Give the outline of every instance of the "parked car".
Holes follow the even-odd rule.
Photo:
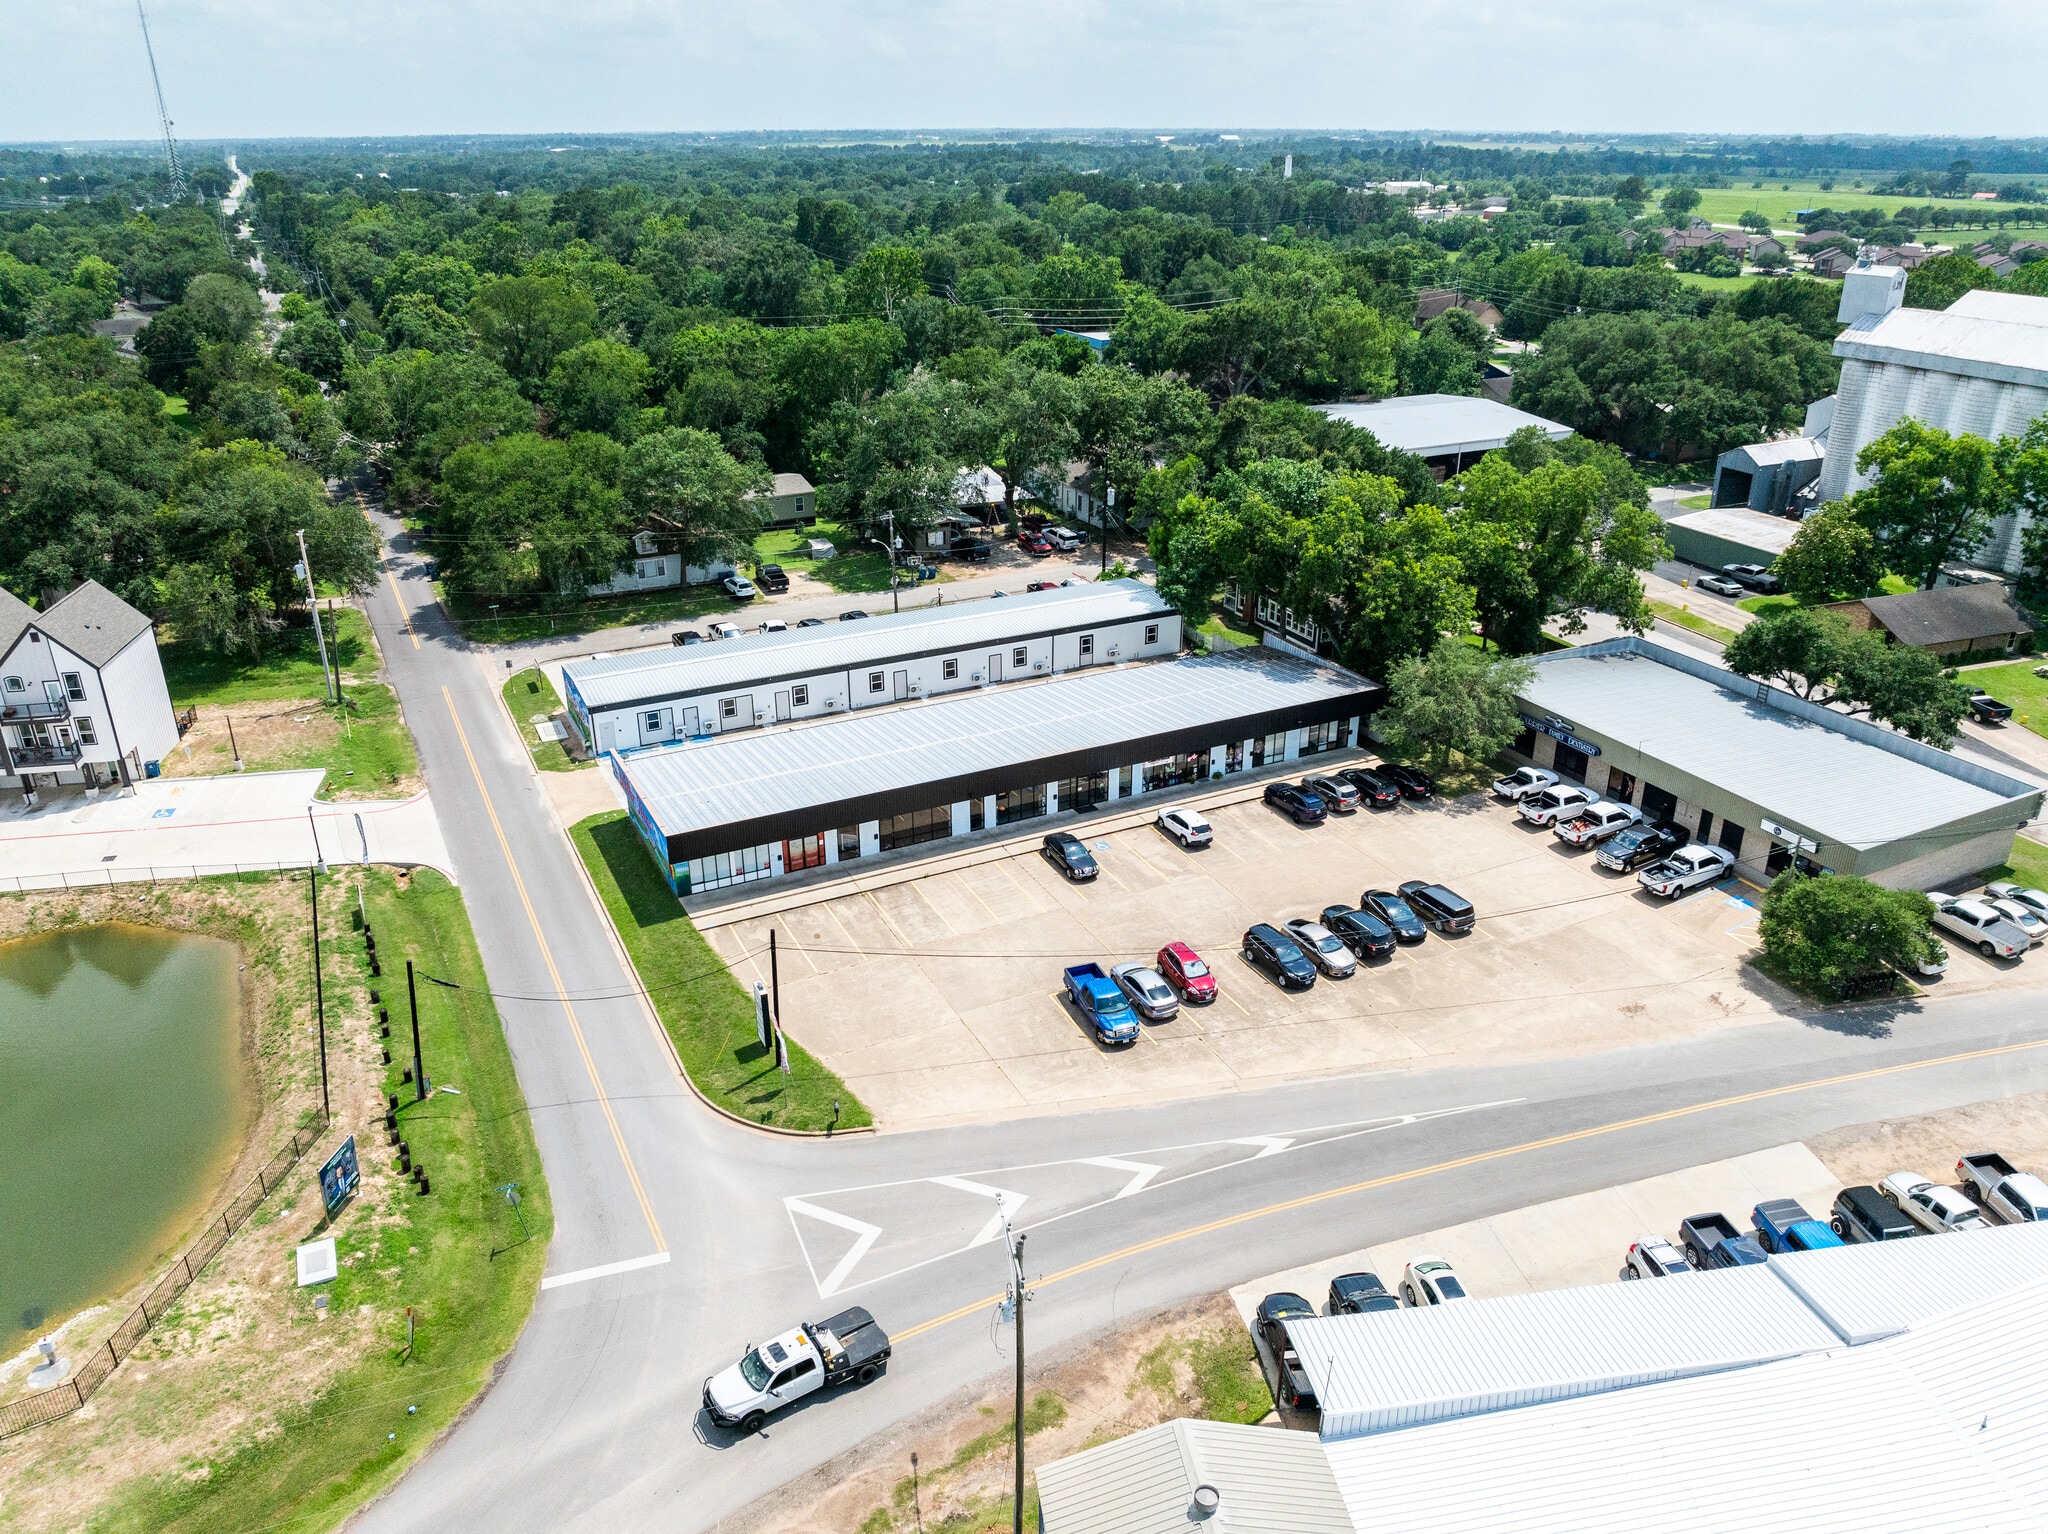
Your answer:
[[[1276,782],[1266,786],[1263,797],[1265,803],[1276,807],[1288,814],[1299,825],[1314,825],[1322,823],[1326,817],[1326,807],[1320,798],[1292,783]]]
[[[1053,545],[1040,533],[1025,529],[1016,536],[1019,547],[1029,554],[1038,557],[1049,556],[1053,551]]]
[[[1173,942],[1162,948],[1155,957],[1155,966],[1166,981],[1186,1003],[1204,1005],[1215,1000],[1218,990],[1216,979],[1206,962],[1188,944]]]
[[[1782,582],[1764,566],[1751,563],[1736,563],[1722,566],[1722,573],[1730,577],[1751,592],[1764,595],[1776,594],[1782,590]]]
[[[1741,598],[1747,595],[1747,588],[1728,576],[1709,575],[1697,579],[1693,584],[1699,589],[1727,598]]]
[[[1930,938],[1930,950],[1927,956],[1916,963],[1915,968],[1918,975],[1929,978],[1939,977],[1947,972],[1949,958],[1948,949],[1938,941]]]
[[[1668,823],[1640,823],[1622,830],[1598,849],[1596,859],[1601,865],[1620,872],[1627,872],[1662,859],[1688,842],[1689,838],[1685,831]]]
[[[736,572],[725,577],[721,584],[727,595],[737,601],[750,601],[756,596],[756,589],[753,583],[745,577]]]
[[[824,625],[824,620],[814,617],[807,617],[797,620],[796,627],[801,628],[819,627]]]
[[[1389,957],[1397,948],[1397,940],[1392,928],[1373,914],[1339,905],[1324,908],[1320,915],[1321,924],[1345,942],[1361,961]]]
[[[1291,939],[1270,924],[1260,923],[1248,929],[1242,938],[1241,951],[1246,961],[1269,976],[1283,989],[1311,989],[1316,981],[1316,968]]]
[[[1601,800],[1585,807],[1566,818],[1560,818],[1553,828],[1553,835],[1572,846],[1592,846],[1639,823],[1643,817],[1641,811],[1632,806]]]
[[[1027,593],[1032,593],[1059,589],[1059,583],[1052,581],[1034,581],[1026,584],[1025,589]]]
[[[988,541],[969,537],[956,537],[949,543],[947,551],[950,557],[969,563],[985,562],[992,557],[992,546]]]
[[[1638,874],[1638,883],[1652,894],[1674,899],[1680,895],[1715,882],[1726,876],[1733,867],[1735,855],[1726,849],[1692,842]]]
[[[1357,960],[1348,946],[1336,935],[1320,924],[1304,918],[1293,918],[1284,923],[1285,929],[1320,972],[1333,979],[1348,978],[1356,972]]]
[[[1355,786],[1336,777],[1325,775],[1312,775],[1301,779],[1300,787],[1322,799],[1327,812],[1350,813],[1358,810],[1361,800],[1360,792]]]
[[[1213,838],[1212,828],[1200,814],[1191,809],[1176,809],[1159,812],[1154,823],[1166,834],[1173,837],[1184,849],[1210,845]]]
[[[1844,1189],[1836,1196],[1829,1227],[1847,1243],[1892,1240],[1924,1234],[1918,1224],[1870,1185],[1856,1185]]]
[[[1362,800],[1377,809],[1398,803],[1402,795],[1399,785],[1379,772],[1363,767],[1344,768],[1336,775],[1358,790]]]
[[[1398,885],[1398,891],[1425,926],[1445,937],[1471,931],[1477,919],[1472,903],[1445,886],[1421,880],[1411,880]]]
[[[1777,1254],[1800,1250],[1812,1250],[1843,1245],[1842,1240],[1827,1224],[1814,1218],[1795,1199],[1785,1198],[1762,1201],[1752,1209],[1752,1222],[1755,1238],[1767,1253]]]
[[[1551,788],[1559,782],[1559,776],[1555,772],[1531,766],[1525,766],[1493,782],[1490,789],[1495,796],[1511,802],[1518,802],[1530,794]]]
[[[710,624],[708,637],[712,640],[722,641],[743,637],[743,631],[736,624],[726,621],[718,621]]]
[[[2027,934],[2032,944],[2039,944],[2048,933],[2048,921],[2044,921],[2041,915],[2019,901],[1999,898],[1994,898],[1986,902],[1993,909]]]
[[[1691,1272],[1692,1268],[1682,1253],[1666,1240],[1652,1236],[1631,1244],[1620,1272],[1620,1278],[1625,1281],[1666,1276]]]
[[[1382,890],[1366,890],[1360,898],[1359,908],[1378,919],[1390,929],[1399,943],[1408,944],[1423,942],[1427,929],[1406,901],[1394,892]]]
[[[1071,552],[1082,547],[1086,540],[1082,534],[1073,529],[1065,527],[1047,527],[1042,530],[1043,537],[1058,550],[1065,552]]]
[[[1400,1310],[1398,1297],[1389,1292],[1376,1274],[1368,1271],[1338,1275],[1330,1283],[1328,1297],[1328,1311],[1331,1315],[1376,1313]]]
[[[2043,917],[2048,917],[2048,892],[2010,882],[1998,882],[1986,886],[1985,896],[1995,899],[2016,901]]]
[[[1980,901],[1941,895],[1930,896],[1934,904],[1933,921],[1963,938],[1985,956],[2015,959],[2025,955],[2033,940],[2026,932],[1991,906]]]
[[[1767,1255],[1752,1237],[1740,1233],[1731,1221],[1718,1211],[1689,1217],[1680,1223],[1680,1238],[1688,1261],[1695,1268],[1701,1270],[1759,1264],[1769,1261]]]
[[[1411,1307],[1432,1305],[1470,1298],[1449,1262],[1437,1257],[1423,1255],[1406,1264],[1401,1287],[1402,1296]]]
[[[1048,834],[1042,840],[1042,855],[1071,882],[1092,881],[1099,874],[1099,867],[1086,845],[1081,839],[1070,832],[1061,831]]]
[[[1063,975],[1063,987],[1071,1003],[1105,1044],[1133,1044],[1140,1038],[1140,1027],[1137,1015],[1123,991],[1095,962],[1065,968]]]
[[[1518,814],[1523,821],[1536,826],[1550,826],[1563,817],[1599,801],[1599,795],[1584,786],[1572,784],[1560,784],[1531,794],[1520,800]]]
[[[1140,1016],[1148,1021],[1163,1022],[1177,1016],[1179,1005],[1178,997],[1158,971],[1149,965],[1131,961],[1111,967],[1110,977],[1124,993]]]
[[[1932,1233],[1989,1228],[1977,1204],[1964,1195],[1913,1172],[1899,1171],[1886,1176],[1878,1186],[1881,1194],[1897,1208]]]
[[[1288,1336],[1287,1323],[1292,1320],[1315,1317],[1314,1307],[1302,1296],[1289,1292],[1266,1295],[1257,1308],[1255,1322],[1256,1334],[1266,1345],[1280,1376],[1274,1397],[1281,1404],[1300,1409],[1311,1410],[1318,1408],[1313,1387]]]
[[[788,631],[788,625],[783,619],[771,619],[763,622],[757,631],[763,634],[778,633],[784,633]]]
[[[1974,1190],[1980,1206],[2006,1223],[2029,1223],[2048,1220],[2048,1184],[2035,1175],[2017,1171],[2007,1159],[1995,1152],[1964,1155],[1956,1164],[1957,1182]]]
[[[1435,786],[1433,780],[1426,774],[1411,766],[1382,762],[1376,770],[1383,777],[1394,783],[1400,790],[1404,798],[1419,800],[1429,799],[1433,794]]]
[[[843,612],[838,617],[838,621],[843,622],[867,619],[870,615],[864,610],[855,609]]]
[[[673,632],[671,636],[671,644],[678,647],[705,642],[705,636],[695,629],[685,628]]]
[[[2014,714],[2012,706],[1996,699],[1979,687],[1971,687],[1967,703],[1970,713],[1979,723],[2003,725]]]
[[[783,567],[776,563],[766,563],[757,567],[756,582],[761,590],[773,594],[786,593],[789,588],[789,578]]]

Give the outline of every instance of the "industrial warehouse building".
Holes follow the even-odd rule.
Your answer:
[[[1762,883],[1789,865],[1864,876],[1888,886],[1925,889],[2005,862],[2015,834],[2041,808],[2041,790],[1888,730],[1639,638],[1625,637],[1534,658],[1533,677],[1520,698],[1525,729],[1512,754],[1691,831],[1697,839],[1729,848],[1747,877]]]
[[[1676,558],[1706,570],[1718,572],[1730,564],[1756,564],[1769,569],[1797,533],[1798,523],[1741,508],[1703,509],[1667,519],[1663,530]]]
[[[1430,394],[1394,398],[1370,403],[1336,403],[1311,407],[1324,414],[1371,433],[1384,445],[1422,457],[1439,479],[1457,474],[1477,462],[1486,452],[1501,448],[1516,431],[1534,427],[1554,442],[1574,436],[1573,429],[1485,397]]]
[[[650,649],[573,661],[563,668],[568,716],[589,750],[600,755],[783,722],[815,718],[1135,659],[1171,657],[1181,648],[1181,619],[1152,588],[1136,580],[1084,585],[689,646]]]
[[[679,897],[1107,803],[1357,744],[1362,725],[1385,699],[1384,687],[1331,666],[1263,648],[1205,657],[1116,665],[874,711],[613,756],[614,768],[636,827]]]

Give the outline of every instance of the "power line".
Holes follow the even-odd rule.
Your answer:
[[[171,200],[175,202],[184,200],[186,188],[184,173],[178,154],[173,131],[173,123],[167,112],[142,0],[136,0],[137,10],[151,73],[163,136],[171,183]]]

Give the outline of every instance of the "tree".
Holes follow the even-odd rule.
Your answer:
[[[1992,443],[1969,433],[1954,435],[1908,416],[1864,447],[1855,461],[1860,473],[1877,475],[1873,483],[1850,499],[1855,518],[1872,532],[1884,562],[1925,589],[1932,589],[1945,563],[1967,556],[1987,539],[1994,520],[2008,505],[2011,493]]]
[[[261,300],[250,284],[240,278],[217,273],[207,273],[192,279],[186,289],[181,305],[192,318],[202,340],[219,343],[240,344],[249,340],[254,334],[263,312]]]
[[[1665,212],[1676,218],[1684,218],[1700,205],[1701,195],[1696,189],[1682,185],[1672,187],[1663,194],[1660,203]]]
[[[1826,602],[1839,596],[1858,597],[1876,590],[1885,572],[1871,531],[1857,520],[1846,503],[1835,502],[1803,521],[1788,546],[1771,567],[1789,592],[1807,602]]]
[[[1991,270],[1978,264],[1972,257],[1957,252],[1923,261],[1908,273],[1904,304],[1909,307],[1932,309],[1946,309],[1965,293],[1973,289],[1997,286],[1998,279]]]
[[[195,316],[181,305],[171,305],[154,316],[135,338],[135,348],[142,358],[149,381],[160,388],[175,391],[180,387],[187,373],[197,362],[203,340]]]
[[[588,341],[563,353],[553,364],[542,393],[554,413],[558,431],[564,435],[583,431],[600,432],[620,441],[630,441],[637,432],[652,368],[641,351],[616,340]]]
[[[1419,761],[1436,773],[1448,772],[1456,757],[1482,764],[1502,752],[1524,729],[1516,699],[1533,677],[1533,668],[1527,660],[1486,655],[1457,635],[1445,635],[1425,657],[1410,657],[1395,667],[1389,682],[1389,702],[1372,718],[1373,731],[1391,755]]]
[[[349,357],[347,344],[337,323],[322,308],[308,308],[304,315],[288,326],[278,340],[274,353],[279,361],[324,382],[335,384],[341,381]]]
[[[1757,210],[1748,210],[1740,215],[1737,222],[1742,227],[1758,233],[1769,234],[1772,227],[1769,217]]]
[[[1891,725],[1911,737],[1947,750],[1967,707],[1965,691],[1946,676],[1936,658],[1919,649],[1890,643],[1877,630],[1854,630],[1842,614],[1824,609],[1798,608],[1767,612],[1740,631],[1724,650],[1724,664],[1740,674],[1777,683],[1805,699]]]
[[[708,565],[719,558],[736,562],[749,552],[762,523],[754,497],[768,493],[773,477],[759,463],[743,463],[733,458],[713,435],[701,429],[670,427],[639,436],[628,448],[620,481],[627,513],[636,526],[655,532],[664,547],[674,549],[687,564]]]
[[[954,506],[954,485],[959,466],[947,406],[966,407],[960,385],[936,386],[933,380],[923,386],[892,391],[862,406],[837,402],[806,442],[816,475],[824,477],[817,494],[820,514],[857,526],[866,539],[900,538],[908,547],[914,535],[934,528]]]
[[[2006,482],[2013,509],[2024,513],[2021,540],[2022,577],[2030,597],[2037,601],[2048,595],[2048,418],[2035,418],[2019,438],[2002,438],[1997,445],[1998,466]]]
[[[32,336],[85,336],[93,334],[93,323],[111,316],[112,302],[89,289],[61,284],[44,293],[32,306],[28,328]]]
[[[902,246],[876,246],[869,249],[846,275],[847,309],[855,316],[879,315],[883,320],[893,322],[906,300],[926,293],[923,260],[918,251]]]
[[[1428,322],[1400,360],[1401,393],[1410,395],[1432,393],[1469,396],[1480,393],[1480,368],[1492,352],[1492,335],[1488,327],[1464,309],[1454,306]]]
[[[496,278],[480,289],[467,314],[486,354],[524,387],[536,388],[563,353],[591,338],[598,316],[591,296],[558,277],[521,276]]]
[[[344,417],[349,430],[364,440],[391,444],[386,459],[395,468],[394,495],[401,504],[417,505],[431,499],[445,458],[463,446],[533,429],[534,411],[505,372],[480,354],[414,352],[379,357],[367,367],[350,372]]]
[[[1781,974],[1803,989],[1830,1000],[1891,988],[1896,972],[1908,972],[1935,956],[1939,948],[1931,932],[1932,902],[1919,891],[1889,889],[1862,878],[1825,873],[1811,877],[1788,868],[1767,890],[1760,907],[1759,934],[1766,954]]]
[[[443,562],[452,589],[465,594],[504,597],[547,595],[581,596],[590,585],[607,581],[629,555],[631,525],[618,484],[626,450],[602,435],[586,432],[564,441],[526,432],[462,446],[448,458],[441,477],[443,514],[450,533]]]
[[[1004,520],[1014,520],[1016,495],[1021,488],[1043,500],[1049,500],[1078,441],[1074,421],[1079,409],[1079,391],[1072,380],[1060,374],[1023,367],[1011,361],[974,392],[979,418],[979,453],[1004,484]]]

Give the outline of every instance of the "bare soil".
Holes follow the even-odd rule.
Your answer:
[[[2048,1092],[1984,1101],[1941,1112],[1847,1127],[1807,1139],[1807,1145],[1846,1185],[1875,1184],[1892,1171],[1911,1170],[1944,1183],[1952,1181],[1957,1160],[1963,1155],[1997,1150],[2023,1169],[2048,1171]]]

